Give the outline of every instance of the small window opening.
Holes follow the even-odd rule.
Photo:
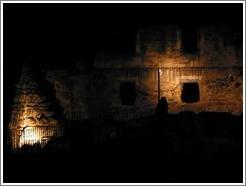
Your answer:
[[[123,82],[122,84],[121,82],[120,88],[121,104],[124,105],[134,105],[136,98],[136,92],[135,83],[133,82]]]
[[[200,96],[199,87],[198,83],[183,83],[183,87],[181,97],[181,99],[183,102],[190,103],[198,102],[200,100]]]
[[[187,27],[182,29],[182,49],[184,53],[196,53],[198,49],[198,36],[197,29],[192,27]]]

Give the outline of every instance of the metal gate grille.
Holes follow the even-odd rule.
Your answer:
[[[29,145],[33,145],[38,143],[42,145],[40,146],[43,146],[52,138],[56,136],[57,136],[57,127],[53,127],[49,126],[45,127],[41,126],[43,127],[26,127],[22,130],[19,142],[19,147],[20,147],[26,144]]]

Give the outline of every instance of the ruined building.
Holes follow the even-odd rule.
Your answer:
[[[195,28],[182,28],[178,26],[162,26],[142,29],[136,33],[136,47],[134,56],[120,55],[115,53],[105,52],[100,52],[95,56],[94,63],[94,67],[92,73],[85,73],[82,63],[77,63],[77,72],[72,72],[68,70],[51,70],[47,71],[46,77],[49,82],[53,84],[56,91],[56,97],[59,99],[68,120],[99,119],[128,120],[154,114],[158,101],[161,97],[165,97],[168,103],[168,113],[178,113],[184,111],[191,111],[197,113],[204,111],[207,112],[226,112],[237,115],[242,114],[243,104],[243,78],[242,33],[231,28],[210,26],[206,26]]]
[[[50,106],[51,104],[47,99],[44,94],[41,90],[40,86],[35,79],[29,67],[25,64],[22,70],[20,80],[16,86],[17,87],[16,96],[14,102],[12,106],[11,119],[9,125],[9,138],[8,142],[13,150],[19,149],[25,145],[30,145],[39,144],[39,147],[42,148],[46,145],[48,141],[56,137],[62,136],[63,132],[62,121],[55,117],[55,113]]]

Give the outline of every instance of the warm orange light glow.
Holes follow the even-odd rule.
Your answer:
[[[40,89],[40,87],[33,76],[32,72],[26,63],[23,67],[20,78],[20,80],[16,86],[18,91],[14,100],[13,108],[10,121],[9,128],[9,141],[11,145],[13,150],[16,150],[24,145],[34,145],[36,144],[41,145],[42,148],[47,144],[49,140],[62,135],[63,131],[61,124],[54,116],[54,112],[50,106],[50,102],[48,100],[43,94]]]
[[[20,147],[24,145],[25,144],[32,145],[36,143],[41,142],[41,135],[40,137],[39,133],[35,132],[35,129],[32,127],[25,127],[22,132],[20,139]]]

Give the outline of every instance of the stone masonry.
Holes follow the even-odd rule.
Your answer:
[[[177,26],[168,26],[164,27],[155,27],[139,30],[136,36],[136,52],[134,56],[130,57],[115,55],[105,52],[99,52],[95,58],[93,71],[90,74],[84,73],[83,68],[77,68],[77,73],[73,73],[67,70],[51,70],[47,71],[47,80],[53,84],[56,91],[56,96],[60,101],[68,120],[80,120],[92,118],[97,119],[128,120],[150,115],[154,113],[159,97],[166,96],[168,103],[169,113],[178,113],[184,111],[191,111],[196,113],[204,111],[209,112],[226,112],[237,115],[241,114],[243,110],[243,79],[242,38],[242,34],[229,28],[208,26],[200,27],[196,30],[197,43],[194,43],[198,50],[193,53],[186,53],[183,48],[184,44],[182,39],[184,35],[181,28]],[[185,93],[184,87],[187,83],[199,87],[198,101],[188,102],[182,100],[181,95]],[[137,94],[133,104],[129,105],[123,105],[121,97],[127,95],[122,95],[121,89],[122,83],[128,83],[135,86],[127,91]],[[78,67],[83,64],[77,63]]]

